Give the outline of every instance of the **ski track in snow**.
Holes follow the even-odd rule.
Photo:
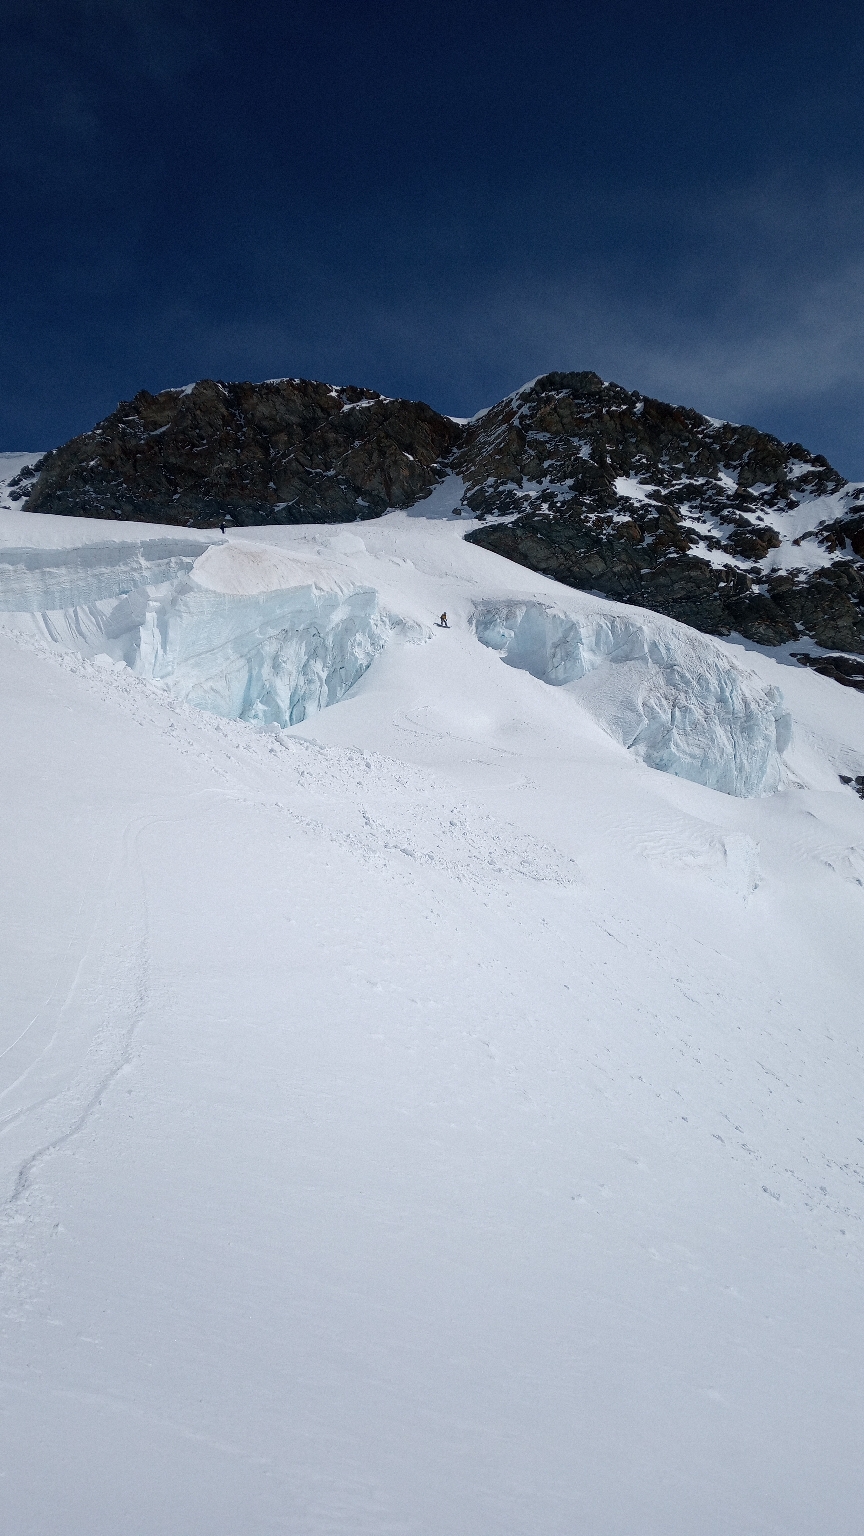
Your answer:
[[[340,702],[289,727],[210,714],[110,657],[50,644],[38,627],[0,632],[7,822],[2,924],[9,976],[0,1053],[0,1175],[3,1181],[0,1483],[13,1536],[268,1532],[484,1536],[488,1533],[851,1536],[860,1519],[861,1243],[864,1213],[860,924],[864,906],[864,806],[836,775],[864,771],[864,698],[770,654],[711,642],[712,667],[727,657],[783,693],[794,723],[778,792],[741,798],[644,765],[610,731],[602,669],[555,687],[476,639],[478,601],[582,619],[638,613],[571,593],[461,542],[465,527],[440,526],[454,495],[447,486],[424,508],[346,529],[247,530],[253,568],[275,540],[281,559],[329,566],[340,591],[369,590],[398,623]],[[2,547],[89,548],[130,530],[4,512]]]
[[[45,1135],[47,1126],[55,1127],[47,1140],[31,1151],[20,1165],[4,1209],[7,1231],[33,1219],[30,1205],[35,1174],[43,1160],[58,1151],[84,1128],[106,1090],[130,1060],[135,1029],[147,1006],[149,962],[146,897],[143,887],[143,874],[137,854],[137,837],[150,818],[142,818],[124,827],[120,857],[107,882],[105,896],[70,983],[57,1009],[55,1026],[44,1047],[27,1064],[25,1071],[15,1081],[4,1085],[3,1097],[22,1087],[25,1079],[34,1075],[62,1031],[65,1017],[87,986],[86,974],[96,958],[97,977],[90,982],[86,1006],[91,1014],[90,1039],[86,1058],[70,1082],[55,1094],[49,1094],[5,1117],[0,1109],[0,1135],[19,1120],[28,1119],[31,1135]],[[15,1242],[9,1262],[20,1270],[26,1259],[20,1238]],[[123,936],[107,915],[111,905],[122,914]],[[10,1049],[25,1040],[26,1030],[13,1041]],[[45,1219],[37,1197],[35,1217]]]

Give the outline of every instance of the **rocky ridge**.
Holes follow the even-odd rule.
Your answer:
[[[440,466],[461,440],[460,426],[421,403],[389,399],[372,390],[287,379],[254,384],[205,380],[183,389],[139,393],[91,430],[45,456],[15,487],[31,511],[207,527],[230,517],[235,525],[350,521],[380,516],[389,507],[407,507],[428,494],[443,474]]]
[[[466,502],[485,525],[469,534],[471,540],[570,585],[668,614],[711,635],[738,633],[758,643],[780,645],[809,635],[820,647],[862,653],[864,643],[864,487],[850,485],[820,456],[752,428],[719,421],[603,382],[595,373],[545,375],[485,413],[474,425],[470,444],[456,456],[467,484]]]
[[[142,392],[88,432],[18,474],[12,492],[28,510],[205,527],[230,518],[235,525],[355,521],[419,502],[449,473],[461,474],[465,488],[460,505],[478,520],[469,540],[571,586],[658,611],[713,635],[738,634],[767,646],[811,641],[824,650],[864,656],[864,487],[847,483],[822,456],[749,427],[718,421],[581,373],[545,374],[465,424],[420,403],[389,399],[371,390],[295,380],[232,384],[206,380],[180,391]],[[861,668],[837,665],[826,674],[861,688]]]

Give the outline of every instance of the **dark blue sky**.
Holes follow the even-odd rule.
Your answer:
[[[852,476],[864,479],[864,15],[860,4],[617,3],[323,0],[221,4],[215,0],[5,0],[0,78],[2,213],[0,248],[0,448],[48,447],[87,427],[142,386],[156,389],[206,375],[253,379],[288,374],[364,384],[466,415],[548,368],[593,368],[623,384],[800,439]]]

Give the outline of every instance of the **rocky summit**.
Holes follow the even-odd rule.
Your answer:
[[[468,534],[473,541],[568,584],[668,614],[706,633],[737,634],[773,646],[809,635],[820,647],[862,653],[864,644],[864,487],[848,485],[822,456],[749,427],[733,425],[608,384],[593,373],[553,373],[536,380],[477,419],[458,460],[467,484],[466,501],[484,525]]]
[[[428,494],[443,473],[440,467],[461,440],[460,426],[421,403],[389,399],[371,390],[283,378],[258,384],[205,380],[182,389],[138,393],[90,431],[43,457],[18,488],[33,511],[207,527],[230,517],[235,525],[350,521],[379,516],[390,507],[407,507]]]
[[[606,383],[594,372],[545,374],[465,424],[440,414],[424,404],[385,397],[371,390],[289,379],[258,384],[203,381],[184,389],[140,393],[93,429],[21,472],[12,493],[32,511],[213,527],[228,517],[235,525],[354,521],[422,501],[448,473],[462,476],[459,508],[475,516],[469,540],[571,586],[667,614],[711,635],[737,634],[770,646],[810,640],[824,650],[864,655],[864,486],[849,484],[822,456],[747,426],[734,425]],[[860,688],[858,670],[839,665],[827,674]]]

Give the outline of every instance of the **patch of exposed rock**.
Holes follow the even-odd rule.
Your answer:
[[[235,525],[335,522],[377,517],[389,507],[406,507],[427,496],[445,472],[442,465],[463,435],[459,426],[422,403],[389,399],[371,390],[286,379],[257,384],[225,384],[206,379],[186,389],[139,393],[90,431],[45,456],[36,467],[36,483],[20,482],[30,511],[209,527],[229,516]]]
[[[845,686],[864,692],[864,662],[848,655],[830,655],[792,652],[793,657],[801,664],[809,667],[823,676],[829,677]]]

